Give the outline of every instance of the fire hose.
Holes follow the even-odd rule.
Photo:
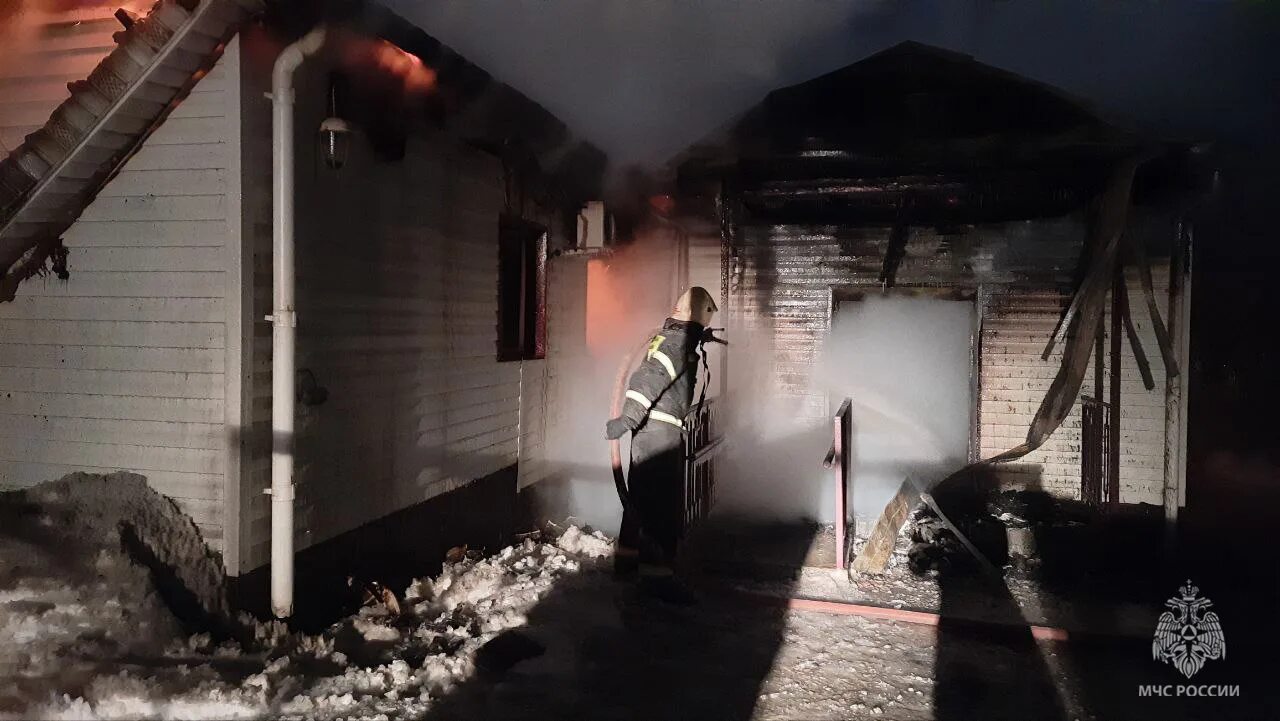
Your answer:
[[[650,344],[647,339],[625,357],[617,372],[612,399],[610,418],[617,418],[621,416],[630,372]],[[612,472],[617,492],[625,512],[629,510],[634,512],[627,489],[622,463],[620,438],[610,439],[610,449]]]

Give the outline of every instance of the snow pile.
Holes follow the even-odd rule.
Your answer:
[[[45,699],[51,690],[81,689],[88,698],[100,692],[92,680],[103,672],[163,656],[167,648],[183,645],[184,631],[156,584],[181,595],[193,619],[226,622],[227,605],[219,559],[208,551],[193,523],[172,502],[148,487],[143,477],[123,472],[106,476],[79,473],[26,490],[0,494],[0,714],[24,709]],[[124,701],[110,715],[135,715],[136,709]],[[111,695],[123,699],[131,697],[127,693]],[[72,717],[84,715],[68,709]]]
[[[568,553],[581,555],[593,558],[603,558],[613,554],[613,543],[599,531],[584,532],[575,526],[570,526],[556,541],[557,546]]]
[[[194,522],[171,500],[149,487],[144,477],[133,473],[119,472],[107,475],[74,473],[55,481],[39,485],[24,492],[25,498],[65,524],[68,532],[86,536],[109,546],[124,546],[129,555],[158,574],[181,586],[183,593],[190,595],[198,606],[197,612],[226,621],[230,615],[221,559],[208,548]]]
[[[278,621],[255,625],[256,648],[217,647],[206,634],[169,644],[163,662],[102,675],[30,708],[28,714],[46,718],[106,719],[127,718],[234,718],[261,717],[310,719],[411,718],[425,715],[432,702],[477,674],[477,652],[501,633],[526,624],[529,612],[557,584],[578,576],[576,583],[600,583],[605,574],[580,574],[611,549],[608,538],[571,527],[555,542],[545,543],[527,539],[488,558],[447,564],[439,576],[417,580],[406,590],[402,613],[395,615],[382,606],[367,607],[316,636],[287,633]]]

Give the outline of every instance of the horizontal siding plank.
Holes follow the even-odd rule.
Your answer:
[[[160,271],[152,272],[78,271],[72,269],[70,279],[33,278],[24,282],[17,292],[24,295],[66,297],[216,298],[225,297],[225,272],[205,272],[201,271],[181,272]]]
[[[221,349],[137,348],[113,346],[53,345],[32,345],[11,342],[0,344],[0,367],[57,368],[92,370],[123,370],[222,373],[225,367],[225,352]]]
[[[70,393],[92,395],[212,399],[221,399],[224,393],[224,378],[223,374],[87,370],[76,370],[57,368],[26,368],[0,367],[0,391],[28,391],[34,393]]]
[[[169,448],[186,448],[216,450],[225,448],[224,428],[222,424],[200,423],[177,423],[112,419],[68,418],[57,417],[0,415],[0,437],[11,439],[45,439],[53,441],[84,441],[89,438],[96,442],[129,445],[145,440],[148,445]]]
[[[124,173],[154,170],[202,170],[227,168],[232,146],[225,144],[177,145],[158,145],[147,143],[134,155],[128,160],[123,169]]]
[[[224,195],[226,191],[224,170],[218,169],[189,169],[155,170],[125,169],[113,178],[98,194],[98,198],[145,196],[181,196]]]
[[[208,399],[185,399],[126,397],[99,395],[54,394],[5,391],[0,394],[0,413],[8,414],[107,419],[142,420],[177,422],[215,423],[224,422],[222,401]]]
[[[201,88],[201,92],[194,92],[180,102],[170,116],[169,120],[180,119],[213,118],[225,119],[227,110],[227,100],[225,91],[215,83]]]
[[[72,248],[104,246],[109,247],[177,247],[202,246],[223,247],[226,241],[226,221],[221,219],[209,220],[126,221],[112,219],[96,221],[80,218],[64,236],[65,244]]]
[[[222,143],[226,141],[228,120],[221,117],[201,117],[189,118],[176,117],[168,119],[147,141],[148,144],[163,145],[192,145],[216,143]]]
[[[215,450],[78,442],[42,439],[27,439],[0,444],[0,462],[22,462],[54,464],[70,459],[89,466],[135,470],[140,472],[155,471],[216,475],[224,473],[226,455],[220,450]]]
[[[999,426],[983,424],[981,432],[985,443],[990,447],[1000,447],[1009,448],[1024,442],[1027,428],[1020,428],[1009,426]],[[1078,427],[1074,429],[1061,428],[1051,436],[1051,441],[1059,441],[1065,444],[1079,446],[1082,436]],[[1139,432],[1122,432],[1121,439],[1122,443],[1135,443],[1140,439],[1147,440],[1154,432],[1145,433]]]
[[[161,221],[226,220],[225,196],[203,195],[173,196],[144,196],[107,197],[100,196],[85,209],[81,217],[86,220],[133,221]]]
[[[225,324],[217,323],[132,322],[124,321],[67,321],[2,319],[0,323],[0,338],[22,338],[27,344],[44,345],[124,346],[141,347],[200,348],[224,348]]]
[[[0,318],[39,320],[89,320],[219,322],[226,320],[222,298],[63,298],[20,296],[9,303],[0,303]]]
[[[221,247],[163,247],[141,248],[94,248],[70,248],[68,255],[68,265],[81,271],[164,271],[174,269],[215,272],[224,270],[226,266],[225,249]]]

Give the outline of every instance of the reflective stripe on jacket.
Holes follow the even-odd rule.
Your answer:
[[[704,328],[696,323],[675,320],[668,317],[660,331],[651,338],[644,359],[630,377],[622,415],[634,430],[645,425],[646,420],[683,428],[683,420],[691,408],[697,379],[698,347]]]

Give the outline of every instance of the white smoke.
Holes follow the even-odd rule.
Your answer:
[[[967,463],[972,411],[972,336],[974,329],[974,306],[969,303],[928,298],[887,296],[841,305],[836,326],[817,371],[817,382],[835,398],[849,397],[853,402],[852,509],[857,516],[876,517],[906,476],[927,486]]]
[[[681,290],[674,285],[676,255],[673,238],[661,231],[641,232],[635,241],[611,253],[591,259],[571,256],[553,259],[548,285],[548,361],[552,378],[548,395],[546,458],[552,475],[543,482],[544,504],[540,511],[553,519],[570,514],[579,522],[616,532],[622,512],[612,476],[608,443],[604,436],[619,368],[633,351],[649,339],[670,313],[675,295]],[[625,469],[629,451],[625,438],[622,449]]]
[[[798,398],[781,395],[773,369],[787,336],[760,329],[730,328],[730,393],[717,421],[728,441],[717,462],[716,513],[783,520],[808,519],[829,523],[834,520],[835,475],[821,464],[832,441],[831,414],[846,396],[852,400],[851,486],[850,511],[860,518],[875,518],[906,476],[929,485],[967,461],[973,403],[971,387],[974,310],[972,303],[888,294],[839,305],[834,326],[812,366],[806,393]],[[604,430],[620,366],[661,324],[678,292],[673,265],[677,250],[671,237],[655,231],[611,255],[598,258],[566,257],[554,260],[549,285],[549,406],[546,457],[553,474],[540,490],[560,489],[542,510],[551,518],[568,516],[605,529],[617,528],[621,510],[612,479]],[[721,373],[719,363],[711,363],[712,374]]]
[[[907,476],[924,484],[932,483],[966,463],[970,436],[973,306],[967,303],[913,297],[887,296],[840,304],[836,322],[811,372],[810,397],[828,397],[833,412],[845,397],[852,399],[853,441],[846,454],[852,464],[850,514],[874,519]],[[769,379],[769,346],[778,342],[737,332],[732,350],[734,417],[731,429],[732,448],[720,467],[718,509],[735,514],[780,519],[807,519],[830,523],[834,519],[835,475],[820,466],[833,438],[830,417],[814,418],[797,400],[778,396]]]

